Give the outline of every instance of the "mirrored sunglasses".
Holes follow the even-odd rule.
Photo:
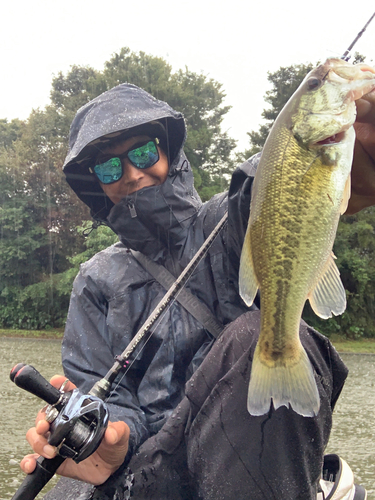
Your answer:
[[[120,155],[115,156],[101,157],[98,164],[95,165],[93,170],[100,182],[104,184],[110,184],[119,181],[123,174],[123,161],[126,157],[134,167],[138,169],[146,169],[156,164],[159,160],[159,153],[156,145],[159,144],[159,138],[154,139],[134,146],[130,149]]]

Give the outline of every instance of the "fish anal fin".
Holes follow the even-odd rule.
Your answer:
[[[341,215],[345,213],[347,209],[349,201],[351,194],[351,178],[350,173],[349,175],[346,182],[343,194],[343,197],[340,208],[340,213]]]
[[[310,293],[308,297],[311,306],[313,310],[320,318],[325,319],[332,317],[332,314],[337,316],[343,313],[346,308],[346,294],[341,280],[339,271],[334,261],[335,257],[332,251],[327,261],[319,280],[314,288]]]
[[[297,413],[306,417],[312,417],[318,414],[320,406],[320,400],[312,366],[308,357],[303,347],[301,346],[300,354],[297,360],[292,363],[284,363],[271,367],[261,362],[258,352],[258,348],[256,348],[252,365],[251,375],[248,393],[248,410],[251,415],[258,416],[268,413],[272,400],[275,410],[282,406],[290,407]]]
[[[250,231],[248,226],[246,233],[242,249],[240,261],[239,276],[239,289],[240,295],[243,300],[248,307],[252,305],[258,289],[258,284],[254,269],[251,249],[250,236]]]

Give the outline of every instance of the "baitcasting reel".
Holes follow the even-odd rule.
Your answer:
[[[19,387],[46,401],[49,405],[46,411],[46,419],[50,424],[50,434],[48,440],[49,444],[56,447],[59,455],[52,459],[39,457],[36,468],[33,473],[28,474],[18,490],[11,500],[33,500],[43,487],[53,476],[57,469],[65,459],[70,458],[79,463],[95,452],[101,441],[108,424],[109,416],[106,404],[96,396],[82,394],[78,389],[64,393],[54,387],[32,366],[18,363],[11,371],[10,378]]]

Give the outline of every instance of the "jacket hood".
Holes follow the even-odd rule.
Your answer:
[[[131,84],[124,83],[100,95],[79,109],[71,125],[69,141],[69,151],[64,163],[63,169],[68,183],[78,196],[90,209],[94,219],[105,222],[113,204],[104,193],[94,174],[90,173],[89,169],[101,145],[119,135],[130,136],[146,132],[159,122],[164,126],[166,137],[166,146],[169,163],[169,175],[174,176],[176,169],[187,163],[182,151],[186,136],[186,129],[183,115],[172,108],[165,102],[158,100],[142,89]]]

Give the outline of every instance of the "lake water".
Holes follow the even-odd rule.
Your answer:
[[[20,362],[32,365],[48,379],[57,373],[62,373],[61,364],[61,341],[22,339],[8,339],[0,338],[0,402],[1,406],[0,419],[0,479],[0,500],[10,500],[25,476],[19,468],[19,463],[23,456],[31,452],[31,448],[26,441],[25,436],[26,431],[33,425],[36,413],[45,404],[41,400],[21,389],[10,381],[9,374],[12,367]],[[42,498],[42,493],[36,498]]]
[[[368,490],[368,500],[375,500],[375,355],[342,354],[342,357],[350,372],[342,393],[339,399],[335,410],[333,427],[327,452],[338,454],[347,461],[355,474],[356,482],[363,485]]]
[[[0,339],[0,400],[1,404],[0,423],[1,434],[0,459],[0,500],[10,500],[24,476],[18,465],[24,455],[31,452],[25,438],[25,433],[33,422],[34,417],[43,404],[40,400],[15,386],[9,379],[10,368],[19,362],[31,364],[48,379],[56,373],[61,373],[60,349],[61,344],[57,341],[22,339]],[[355,474],[356,481],[368,489],[368,500],[375,500],[375,356],[367,355],[348,355],[341,355],[350,370],[350,374],[336,408],[334,418],[334,425],[327,453],[337,453],[347,461]],[[42,493],[37,498],[42,498]]]

